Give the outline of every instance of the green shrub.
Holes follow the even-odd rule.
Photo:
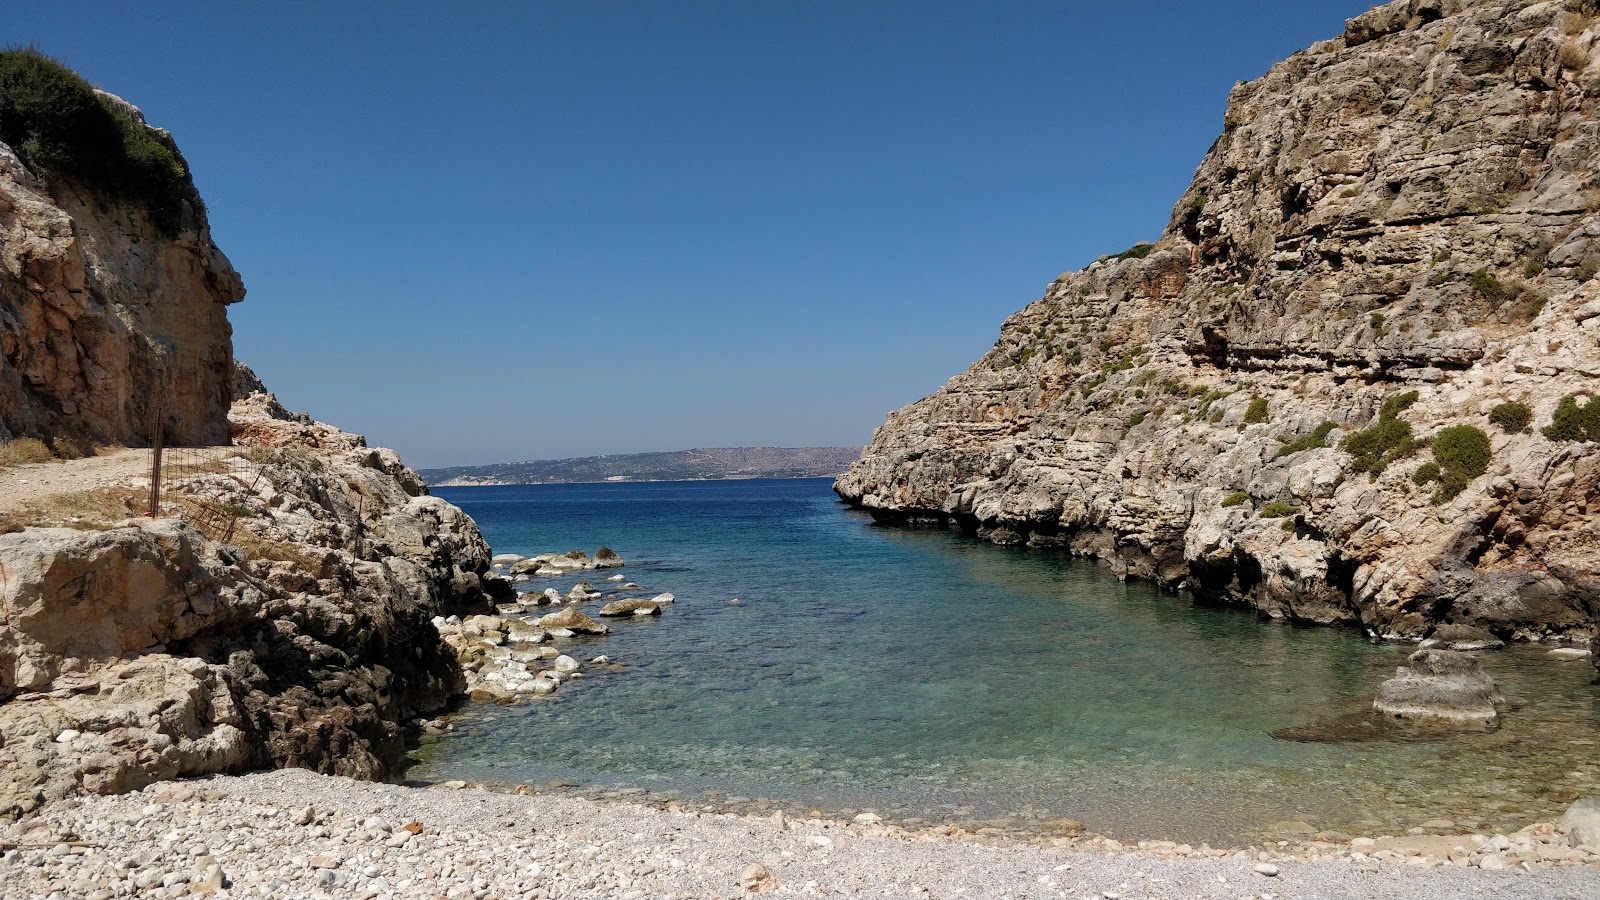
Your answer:
[[[1413,390],[1388,397],[1380,409],[1379,414],[1380,421],[1394,418],[1418,401],[1419,395],[1418,391]]]
[[[1390,463],[1410,455],[1416,450],[1412,426],[1407,422],[1397,419],[1385,419],[1366,429],[1346,437],[1339,446],[1352,456],[1353,471],[1380,474]]]
[[[1549,439],[1567,441],[1600,440],[1600,398],[1592,398],[1580,406],[1577,395],[1569,395],[1561,400],[1553,415],[1551,424],[1543,429],[1542,433]]]
[[[1530,260],[1525,263],[1523,270],[1524,277],[1529,278],[1535,278],[1544,271],[1544,264],[1537,260]]]
[[[1491,441],[1483,430],[1471,425],[1457,425],[1444,428],[1434,440],[1432,448],[1435,459],[1445,471],[1457,471],[1473,478],[1481,475],[1485,472],[1492,457]]]
[[[1111,258],[1116,260],[1135,259],[1143,259],[1150,255],[1156,248],[1156,245],[1148,242],[1139,242],[1121,253],[1115,255]]]
[[[1485,472],[1492,457],[1490,439],[1481,429],[1470,425],[1458,425],[1443,429],[1433,442],[1433,453],[1439,469],[1438,475],[1439,487],[1434,499],[1437,502],[1452,499],[1464,490],[1472,480]]]
[[[1249,494],[1243,491],[1234,491],[1221,501],[1220,505],[1223,507],[1234,507],[1249,502],[1250,498]]]
[[[1326,421],[1321,424],[1311,433],[1284,444],[1279,450],[1275,457],[1279,458],[1307,450],[1326,447],[1327,436],[1337,427],[1336,423]]]
[[[1374,312],[1369,317],[1369,326],[1375,330],[1381,330],[1385,324],[1386,318],[1382,313]]]
[[[1280,518],[1294,515],[1297,511],[1295,507],[1283,501],[1272,501],[1262,508],[1258,516],[1263,519]]]
[[[1500,300],[1505,296],[1506,290],[1504,285],[1484,268],[1480,268],[1468,274],[1468,284],[1476,294],[1488,300]]]
[[[1144,421],[1148,415],[1148,410],[1140,410],[1129,419],[1128,426],[1130,428],[1136,427]]]
[[[1398,415],[1416,402],[1419,397],[1418,391],[1410,391],[1388,397],[1380,408],[1378,422],[1365,430],[1346,436],[1339,447],[1352,455],[1353,471],[1380,474],[1389,464],[1414,452],[1417,447],[1411,424],[1398,419]]]
[[[1268,422],[1268,403],[1265,398],[1257,397],[1250,402],[1243,419],[1243,423],[1247,425]]]
[[[1510,401],[1496,405],[1489,414],[1489,420],[1507,433],[1516,433],[1525,431],[1532,422],[1533,410],[1525,403],[1517,401]]]
[[[1412,477],[1413,482],[1419,486],[1440,480],[1442,470],[1437,462],[1427,462],[1417,468]]]
[[[199,199],[177,154],[159,140],[153,130],[135,120],[128,112],[96,94],[91,86],[71,69],[31,47],[0,50],[0,139],[12,147],[24,163],[44,174],[78,182],[96,192],[142,208],[166,235],[175,236],[181,228],[183,204],[187,199],[199,214]]]

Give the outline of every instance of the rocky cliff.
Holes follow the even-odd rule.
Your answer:
[[[29,51],[0,51],[0,441],[19,436],[141,444],[150,438],[153,403],[163,405],[169,441],[193,445],[226,443],[232,366],[231,333],[224,309],[244,296],[241,279],[212,240],[203,207],[178,148],[167,132],[147,126],[139,110],[117,97],[93,91],[74,74]],[[159,190],[135,192],[130,186],[159,181]]]
[[[394,778],[404,771],[403,721],[444,706],[463,686],[461,670],[430,620],[443,612],[487,609],[490,554],[471,518],[428,492],[392,451],[368,449],[360,437],[283,411],[269,395],[256,394],[234,405],[235,448],[219,448],[169,480],[169,518],[101,521],[116,514],[115,492],[77,497],[58,513],[63,527],[29,527],[0,537],[0,769],[0,817],[28,811],[41,802],[83,791],[108,794],[183,775],[286,765],[365,778]]]
[[[1298,621],[1357,624],[1377,636],[1422,637],[1438,622],[1468,623],[1522,639],[1594,637],[1600,610],[1600,368],[1600,63],[1600,11],[1593,2],[1399,0],[1350,20],[1343,35],[1300,52],[1231,92],[1222,131],[1159,239],[1059,277],[1039,300],[1004,322],[996,347],[933,395],[892,414],[835,490],[888,522],[957,524],[995,542],[1062,548],[1108,561],[1119,573]]]
[[[8,472],[0,509],[0,819],[77,792],[113,793],[176,776],[286,765],[366,778],[396,778],[405,766],[401,722],[443,706],[465,686],[460,667],[431,621],[442,613],[487,611],[491,592],[513,593],[489,571],[489,551],[471,518],[433,496],[392,451],[367,448],[361,437],[283,410],[246,368],[235,370],[225,306],[244,296],[239,278],[210,238],[203,206],[175,143],[123,100],[93,90],[71,71],[32,50],[0,50],[0,323],[0,443],[20,435],[68,442],[145,442],[161,426],[170,445],[192,448],[167,456],[160,518],[128,518],[148,506],[150,455],[127,449],[96,458],[40,463],[30,473]]]

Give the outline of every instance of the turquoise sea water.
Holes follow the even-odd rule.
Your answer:
[[[1600,695],[1587,664],[1555,662],[1537,648],[1513,648],[1483,657],[1507,697],[1499,730],[1423,736],[1342,728],[1315,735],[1381,739],[1296,741],[1272,737],[1273,730],[1359,720],[1381,683],[1413,648],[1369,643],[1352,631],[1289,626],[1234,609],[1205,608],[1138,583],[1121,583],[1099,564],[1051,553],[993,546],[952,532],[884,528],[838,503],[824,479],[437,489],[476,518],[496,553],[616,549],[645,596],[669,590],[679,599],[660,618],[617,622],[614,635],[570,641],[581,660],[604,652],[619,668],[597,667],[550,698],[522,706],[471,706],[455,717],[459,732],[428,747],[412,778],[539,783],[563,778],[585,789],[638,789],[762,809],[872,810],[890,819],[1045,830],[1051,818],[1072,817],[1109,836],[1228,841],[1283,836],[1292,821],[1331,831],[1397,828],[1444,816],[1466,827],[1511,828],[1558,813],[1573,792],[1599,788]],[[611,589],[598,573],[535,580],[521,589],[566,588],[583,577]]]

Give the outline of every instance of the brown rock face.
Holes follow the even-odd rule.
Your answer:
[[[996,542],[1060,548],[1110,561],[1117,572],[1302,621],[1357,624],[1375,635],[1421,637],[1440,621],[1477,625],[1504,637],[1594,636],[1600,613],[1600,458],[1595,441],[1544,436],[1563,397],[1600,393],[1600,126],[1592,112],[1600,96],[1600,21],[1591,4],[1401,0],[1352,20],[1345,35],[1299,53],[1231,93],[1224,129],[1158,241],[1060,277],[1040,300],[1005,321],[995,348],[933,395],[892,414],[835,490],[888,522],[958,525]],[[1465,424],[1488,433],[1491,459],[1457,471],[1450,491],[1429,480],[1433,436]],[[1489,414],[1505,403],[1525,404],[1532,426],[1501,427]],[[1340,441],[1366,429],[1382,452],[1363,460]],[[1414,390],[1416,402],[1384,417],[1383,402]]]
[[[244,298],[242,281],[212,240],[202,211],[188,208],[177,236],[167,236],[143,211],[96,196],[71,182],[30,171],[7,145],[0,144],[0,440],[21,436],[71,438],[141,444],[149,439],[152,397],[164,395],[168,440],[192,446],[227,443],[232,357],[226,306]],[[170,147],[170,136],[154,131]]]

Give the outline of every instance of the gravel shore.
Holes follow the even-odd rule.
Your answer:
[[[115,897],[444,898],[734,898],[759,893],[852,897],[1007,898],[1205,898],[1255,900],[1370,897],[1444,898],[1477,897],[1591,900],[1600,896],[1600,859],[1567,852],[1559,835],[1513,842],[1504,871],[1479,869],[1482,853],[1460,853],[1457,860],[1387,851],[1373,855],[1348,848],[1218,856],[1180,855],[1167,844],[1141,850],[1032,845],[964,835],[913,834],[879,825],[800,819],[798,814],[757,817],[597,802],[560,794],[523,795],[374,784],[289,770],[154,785],[141,792],[57,803],[0,834],[0,897],[105,900]]]

